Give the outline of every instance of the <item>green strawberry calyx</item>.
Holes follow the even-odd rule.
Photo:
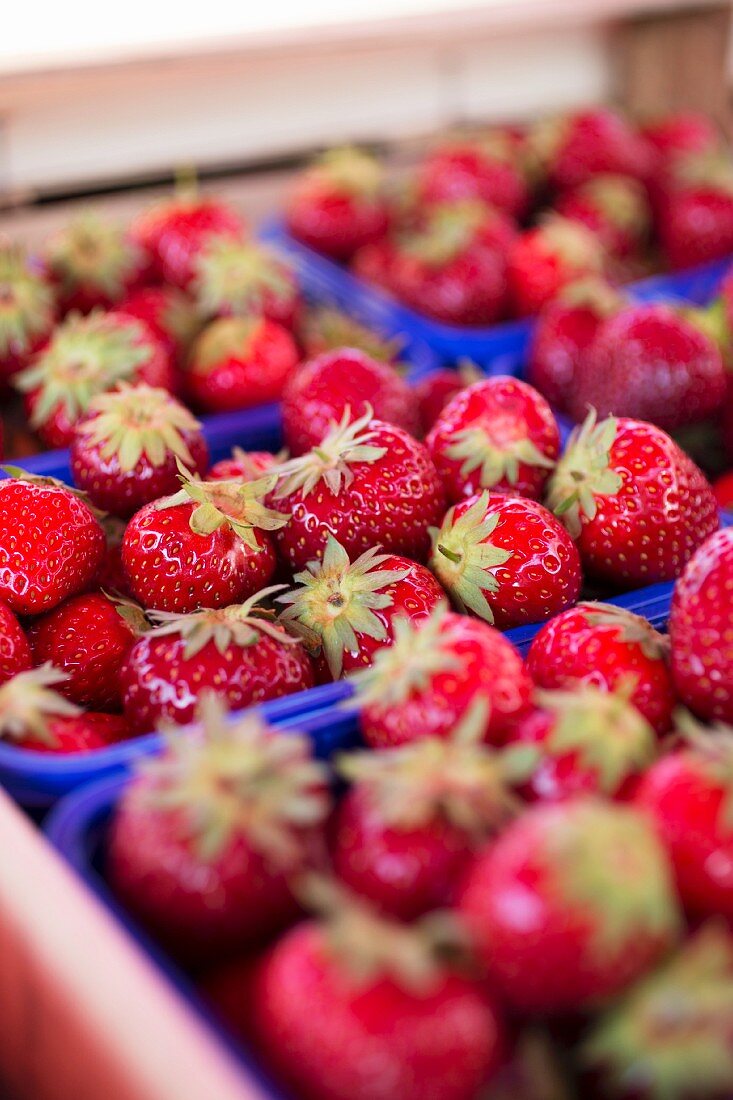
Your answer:
[[[312,746],[307,736],[289,732],[286,737],[273,730],[254,712],[230,720],[226,706],[211,692],[202,695],[197,710],[197,730],[165,730],[166,747],[163,753],[138,765],[144,783],[137,788],[146,805],[159,812],[175,815],[176,826],[202,862],[211,863],[233,842],[241,837],[276,867],[285,870],[301,862],[303,855],[300,831],[319,825],[327,816],[330,801],[326,768],[312,758]]]
[[[570,307],[591,309],[600,318],[606,318],[618,312],[624,306],[624,298],[618,290],[601,277],[584,275],[565,285],[557,295],[555,299]]]
[[[313,348],[317,353],[344,348],[355,348],[381,362],[394,363],[399,354],[404,342],[400,337],[386,339],[359,322],[349,315],[333,307],[323,306],[308,310],[302,329],[303,341],[307,349]]]
[[[54,304],[53,293],[49,285],[40,277],[31,272],[21,251],[8,245],[0,248],[0,359],[10,355],[21,355],[29,351],[37,340],[52,330],[54,319]]]
[[[445,516],[441,529],[431,529],[433,545],[430,567],[461,610],[469,610],[489,623],[493,623],[494,615],[485,594],[499,591],[500,583],[492,571],[505,564],[512,556],[512,551],[497,546],[491,540],[500,519],[499,513],[487,514],[490,495],[487,491],[480,495],[471,506],[459,519],[455,519],[455,505]]]
[[[564,453],[560,458],[549,481],[547,497],[548,506],[563,522],[572,538],[577,538],[581,534],[583,517],[591,522],[598,512],[597,497],[617,495],[623,484],[622,476],[612,467],[611,452],[617,433],[617,420],[612,416],[598,423],[596,411],[591,408],[585,421],[573,430]]]
[[[494,440],[486,427],[475,424],[452,434],[453,441],[446,449],[446,457],[461,462],[460,475],[466,478],[478,469],[481,488],[491,488],[504,479],[512,486],[518,484],[520,465],[553,470],[556,463],[546,455],[526,436],[510,439]]]
[[[198,374],[207,374],[231,359],[242,361],[248,360],[253,353],[255,341],[264,323],[261,316],[228,316],[215,319],[206,326],[193,343],[190,356],[190,368]]]
[[[600,275],[603,271],[604,263],[604,249],[598,237],[589,229],[579,222],[553,214],[542,221],[539,230],[542,246],[545,251],[560,258],[566,268],[585,272],[592,271]]]
[[[387,453],[387,448],[375,446],[372,442],[377,434],[369,426],[373,418],[373,409],[368,405],[364,414],[356,420],[351,420],[351,410],[347,405],[338,424],[334,423],[322,442],[310,452],[291,459],[276,468],[277,486],[274,495],[275,499],[281,499],[299,491],[304,498],[323,480],[331,493],[337,494],[349,487],[354,478],[352,466],[358,463],[374,463]]]
[[[333,678],[337,679],[342,674],[344,653],[359,651],[358,635],[369,637],[378,642],[388,642],[387,626],[377,612],[391,607],[394,601],[389,589],[407,577],[410,569],[386,569],[380,568],[390,555],[380,554],[377,547],[372,548],[351,563],[345,549],[329,534],[322,562],[310,562],[306,570],[295,575],[294,579],[300,587],[277,598],[277,602],[287,605],[280,617],[282,625],[304,639],[305,644],[322,648]]]
[[[587,1068],[600,1073],[613,1094],[626,1094],[629,1083],[643,1082],[643,1095],[651,1100],[684,1100],[697,1095],[721,1097],[733,1094],[733,940],[725,927],[711,921],[700,928],[663,966],[636,985],[619,1003],[595,1021],[581,1049],[581,1060]]]
[[[50,239],[46,251],[49,266],[60,281],[64,293],[71,293],[79,286],[97,288],[114,302],[123,296],[126,284],[141,265],[142,250],[129,238],[122,227],[97,215],[91,211],[86,211],[70,222]]]
[[[44,424],[57,408],[63,408],[68,419],[73,423],[86,411],[92,398],[111,389],[120,382],[133,381],[140,366],[154,353],[151,345],[139,340],[144,327],[132,318],[126,325],[110,324],[104,312],[96,312],[84,317],[72,314],[56,329],[52,338],[33,364],[18,375],[14,382],[19,391],[36,394],[30,422],[34,429]]]
[[[640,650],[647,658],[657,660],[667,660],[670,647],[669,638],[657,631],[647,619],[619,606],[599,602],[587,601],[576,604],[576,610],[583,612],[586,622],[593,627],[615,630],[618,638],[627,644],[638,646]]]
[[[236,315],[248,315],[260,312],[267,297],[285,302],[296,293],[294,279],[288,264],[264,247],[252,242],[242,242],[226,236],[215,236],[208,242],[196,261],[194,291],[198,308],[205,314],[215,314],[223,310]]]
[[[182,488],[178,493],[158,501],[155,505],[156,509],[165,509],[193,501],[197,506],[193,511],[189,520],[191,531],[206,537],[226,525],[251,549],[256,551],[260,549],[256,530],[273,531],[280,529],[288,523],[290,516],[268,508],[262,500],[275,486],[277,476],[267,475],[254,481],[244,481],[237,479],[207,481],[196,478],[178,460]]]
[[[18,673],[0,687],[0,738],[21,742],[30,736],[53,747],[56,743],[50,724],[54,719],[72,717],[81,713],[81,709],[53,688],[69,679],[68,674],[47,663],[36,668]]]
[[[290,645],[299,645],[298,639],[289,634],[275,622],[275,613],[272,608],[260,605],[275,593],[283,591],[286,585],[276,585],[264,589],[252,596],[244,602],[217,609],[204,609],[187,614],[171,613],[157,610],[148,612],[155,625],[149,633],[152,638],[170,636],[183,638],[184,642],[183,658],[188,660],[198,653],[211,641],[222,656],[232,647],[247,648],[256,645],[265,634],[279,643]]]
[[[116,391],[100,394],[89,401],[88,412],[97,414],[80,424],[78,431],[90,445],[98,447],[103,458],[108,460],[116,457],[122,472],[130,473],[144,457],[152,467],[161,467],[172,456],[184,463],[192,463],[193,459],[184,434],[199,432],[201,426],[188,409],[173,398],[168,391],[151,387],[140,383],[133,387],[121,382]]]
[[[430,212],[426,226],[422,229],[405,234],[400,240],[401,250],[430,266],[441,267],[451,262],[468,248],[479,229],[491,219],[491,210],[479,200],[466,199],[451,203],[437,204]]]
[[[622,230],[627,230],[639,235],[643,234],[649,229],[649,217],[644,188],[639,182],[628,176],[609,174],[600,174],[589,179],[582,187],[581,194],[589,196],[606,218],[615,226]]]
[[[378,159],[365,151],[354,147],[339,147],[329,149],[318,158],[308,170],[303,181],[305,185],[323,186],[354,197],[369,201],[376,201],[381,195],[384,184],[384,170]]]
[[[556,757],[572,754],[576,755],[582,766],[593,770],[603,793],[613,795],[628,776],[642,772],[656,757],[656,739],[653,729],[629,699],[635,685],[631,676],[615,692],[608,692],[590,685],[578,685],[571,690],[538,691],[535,695],[540,706],[551,714],[553,721],[551,732],[543,744],[543,749]]]

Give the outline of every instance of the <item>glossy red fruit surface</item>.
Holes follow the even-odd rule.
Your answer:
[[[567,286],[580,278],[604,276],[605,254],[600,240],[584,226],[569,219],[554,216],[544,223],[521,234],[511,247],[507,260],[507,276],[511,311],[518,317],[535,315]]]
[[[527,181],[509,140],[498,133],[489,133],[485,138],[445,144],[429,154],[419,169],[417,182],[418,200],[426,204],[471,199],[479,199],[517,220],[524,219],[530,204],[530,194]]]
[[[132,222],[131,235],[148,254],[155,275],[162,281],[186,290],[194,277],[196,259],[203,248],[213,237],[241,239],[245,231],[244,222],[236,210],[227,203],[209,196],[181,196],[166,200],[143,212]]]
[[[150,286],[133,290],[120,301],[119,309],[126,314],[138,318],[146,324],[165,348],[173,362],[182,365],[191,342],[203,324],[193,302],[187,294],[173,286]]]
[[[602,107],[589,109],[563,118],[540,122],[531,135],[531,140],[546,168],[551,185],[560,190],[576,187],[596,175],[610,173],[644,180],[648,177],[654,166],[654,154],[646,141],[622,116],[611,109]]]
[[[13,677],[17,673],[32,668],[31,648],[27,637],[16,617],[5,603],[0,602],[0,685]]]
[[[234,447],[230,458],[223,459],[216,463],[209,469],[207,476],[209,480],[226,480],[239,479],[245,481],[257,480],[264,475],[278,463],[278,457],[270,452],[260,451],[253,451],[247,452],[238,447]]]
[[[676,271],[727,256],[733,251],[733,190],[727,182],[725,186],[700,184],[673,191],[667,198],[660,216],[659,233],[663,250],[669,264]]]
[[[193,344],[184,381],[186,392],[197,406],[207,412],[226,412],[249,408],[278,400],[281,396],[285,383],[299,361],[298,349],[290,332],[282,326],[263,318],[232,317],[215,320],[207,326]]]
[[[109,747],[127,739],[132,734],[123,715],[86,711],[75,716],[52,719],[49,723],[49,739],[39,739],[30,735],[23,740],[21,745],[23,749],[52,754],[84,753]]]

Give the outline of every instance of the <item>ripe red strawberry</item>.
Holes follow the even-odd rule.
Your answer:
[[[458,905],[494,987],[516,1011],[546,1015],[581,1010],[616,995],[645,973],[672,946],[678,932],[679,920],[671,873],[664,850],[643,816],[628,808],[583,798],[556,804],[536,806],[523,814],[477,857],[466,878]]]
[[[592,1095],[600,1100],[703,1100],[721,1100],[733,1094],[733,1063],[730,1038],[733,1019],[733,939],[724,926],[710,922],[690,937],[659,969],[631,989],[627,996],[595,1020],[581,1047],[578,1058],[592,1086]]]
[[[313,306],[306,309],[298,328],[298,338],[307,359],[315,358],[325,352],[348,348],[358,349],[371,358],[387,363],[394,363],[398,358],[402,342],[399,338],[389,339],[383,337],[348,314],[332,306]]]
[[[500,753],[476,743],[486,721],[487,701],[479,699],[465,722],[448,738],[426,738],[398,748],[352,754],[337,761],[337,771],[353,784],[336,809],[330,848],[333,871],[353,892],[368,899],[378,910],[401,920],[412,920],[433,909],[450,904],[459,881],[469,865],[472,851],[509,817],[515,804],[509,785],[526,774],[526,761],[517,760],[514,751]],[[516,764],[525,765],[518,773]]]
[[[142,383],[169,390],[175,389],[176,378],[173,366],[164,349],[143,322],[117,311],[94,313],[85,318],[72,316],[56,329],[50,341],[31,366],[18,375],[14,384],[23,392],[30,423],[49,447],[66,447],[71,443],[75,423],[86,411],[93,396],[109,391],[121,382]]]
[[[71,596],[86,589],[98,574],[105,552],[105,536],[101,526],[84,500],[61,482],[48,478],[35,478],[15,468],[7,468],[13,477],[0,481],[0,597],[15,614],[28,615],[49,611]]]
[[[407,306],[426,316],[448,324],[466,326],[488,325],[501,318],[506,310],[506,256],[515,237],[514,225],[503,215],[475,200],[465,200],[454,204],[443,204],[430,208],[420,226],[395,238],[386,273],[389,290]]]
[[[718,719],[733,724],[733,641],[730,630],[733,586],[733,529],[722,529],[706,540],[692,556],[675,587],[669,621],[669,629],[672,645],[672,671],[675,685],[684,703],[699,716],[706,719]]]
[[[183,725],[192,721],[196,704],[203,692],[215,692],[223,698],[229,708],[237,710],[312,687],[314,683],[313,665],[302,645],[271,620],[266,610],[257,604],[277,587],[257,594],[243,603],[216,610],[207,609],[182,616],[163,612],[150,613],[157,625],[138,640],[127,653],[120,675],[125,714],[132,728],[139,732],[157,729],[164,720]]]
[[[483,134],[471,135],[441,144],[428,155],[420,167],[416,183],[417,199],[420,204],[428,204],[478,199],[517,220],[522,220],[528,212],[531,200],[527,179],[521,167],[515,144],[507,134],[497,130]]]
[[[424,446],[402,429],[372,418],[369,407],[362,417],[349,422],[349,409],[315,450],[284,463],[279,469],[278,485],[270,497],[271,505],[291,516],[275,537],[279,555],[292,569],[301,569],[322,555],[329,534],[342,544],[351,557],[375,547],[424,561],[430,546],[429,526],[439,522],[444,510],[444,495],[438,474]]]
[[[70,453],[70,464],[75,484],[86,492],[97,507],[123,518],[131,516],[147,503],[176,492],[179,487],[178,462],[182,463],[194,474],[203,476],[208,466],[208,449],[200,424],[189,411],[166,391],[139,384],[133,388],[122,382],[117,390],[94,397],[89,403],[86,415],[76,423]]]
[[[306,571],[296,574],[294,579],[301,586],[277,598],[277,602],[288,605],[279,620],[290,630],[321,651],[320,665],[334,680],[346,673],[370,665],[377,651],[393,643],[399,618],[407,618],[412,624],[426,619],[445,595],[431,573],[423,566],[394,554],[380,554],[373,547],[351,563],[345,549],[329,534],[322,562],[311,562]]]
[[[628,176],[614,175],[595,175],[575,189],[560,196],[555,206],[558,213],[564,217],[578,221],[594,232],[602,242],[608,254],[619,260],[626,260],[638,256],[647,242],[651,226],[651,213],[645,187],[638,181]]]
[[[134,515],[126,528],[122,550],[123,566],[134,597],[146,608],[172,612],[185,613],[203,608],[214,609],[247,599],[270,581],[275,569],[275,553],[270,533],[287,520],[284,516],[265,507],[261,501],[273,481],[266,479],[254,482],[226,481],[203,481],[183,476],[181,492],[146,505]]]
[[[439,604],[429,618],[417,624],[395,621],[393,646],[377,651],[372,667],[353,676],[363,736],[370,746],[386,748],[405,744],[427,737],[447,737],[466,716],[479,698],[488,700],[488,712],[483,733],[486,742],[502,744],[516,720],[530,705],[531,684],[520,655],[503,635],[485,623],[447,610],[445,604]]]
[[[0,248],[0,389],[5,382],[28,364],[31,358],[45,343],[53,329],[55,318],[55,305],[53,291],[44,278],[32,270],[21,252],[5,246]]]
[[[726,509],[733,510],[733,472],[729,472],[718,479],[713,483],[713,490],[718,504],[721,508]]]
[[[287,879],[313,862],[322,841],[322,824],[329,807],[326,771],[311,758],[310,744],[303,735],[273,731],[254,712],[228,723],[222,703],[209,695],[199,708],[202,725],[199,735],[171,736],[162,755],[146,762],[121,796],[111,828],[107,856],[107,872],[111,885],[127,909],[169,949],[195,963],[222,956],[276,931],[298,913]]]
[[[576,602],[582,582],[580,561],[576,547],[560,523],[539,502],[497,493],[486,492],[459,502],[449,510],[439,531],[435,532],[430,566],[459,609],[473,613],[502,629],[546,620]]]
[[[447,500],[453,503],[487,489],[539,499],[559,453],[560,445],[559,429],[549,406],[541,394],[525,383],[512,377],[498,375],[474,383],[459,393],[441,413],[426,439],[425,443],[443,483]]]
[[[288,231],[296,238],[317,251],[340,261],[347,261],[357,249],[384,235],[387,230],[389,218],[384,191],[384,173],[376,159],[357,149],[332,149],[319,158],[299,179],[288,201],[285,214]]]
[[[542,309],[533,328],[527,356],[526,379],[542,393],[550,404],[559,411],[567,412],[574,392],[574,382],[580,364],[604,320],[617,312],[623,306],[623,299],[608,283],[598,279],[584,279],[570,284]]]
[[[80,753],[104,748],[130,736],[127,724],[123,716],[89,711],[84,712],[54,689],[66,681],[66,674],[47,665],[19,673],[0,687],[0,740],[5,739],[25,750],[57,754]]]
[[[696,154],[713,153],[720,147],[721,139],[719,131],[715,124],[707,115],[690,111],[676,111],[648,120],[640,128],[643,137],[656,149],[657,163],[666,165],[682,154]]]
[[[66,673],[67,679],[57,687],[60,693],[78,705],[97,711],[112,711],[121,709],[122,697],[120,682],[120,669],[139,632],[147,627],[144,615],[133,605],[115,603],[100,592],[75,596],[45,615],[35,620],[28,630],[35,665],[50,665]]]
[[[122,563],[122,543],[126,524],[122,521],[111,516],[104,516],[100,520],[106,539],[106,548],[99,570],[91,583],[86,590],[91,591],[101,590],[116,596],[131,599],[132,597]]]
[[[447,367],[436,370],[420,381],[413,389],[418,402],[419,418],[422,429],[426,433],[432,428],[440,414],[453,398],[468,386],[484,378],[484,374],[467,359],[455,369]]]
[[[238,240],[244,238],[245,224],[239,214],[231,205],[213,197],[194,194],[182,194],[166,199],[138,215],[130,227],[131,236],[145,251],[149,258],[155,276],[162,281],[184,290],[188,288],[194,278],[196,258],[213,237],[226,237]]]
[[[259,451],[244,452],[241,448],[234,446],[231,457],[223,459],[213,465],[209,470],[207,476],[208,480],[229,480],[238,479],[244,481],[254,481],[266,474],[283,460],[284,455],[278,456],[269,452]]]
[[[627,418],[609,418],[597,424],[592,409],[582,426],[576,427],[549,483],[548,504],[563,521],[577,543],[586,573],[598,581],[617,587],[650,584],[676,578],[697,547],[718,527],[719,517],[713,492],[701,471],[659,427]]]
[[[30,669],[33,665],[30,645],[27,637],[16,617],[5,603],[0,602],[0,685],[10,679],[18,673]]]
[[[235,411],[276,401],[281,397],[284,385],[299,361],[298,349],[292,334],[282,326],[264,318],[248,317],[234,317],[215,320],[204,329],[193,344],[185,376],[185,389],[193,402],[206,412],[222,412]]]
[[[345,910],[337,911],[326,921],[305,921],[286,934],[262,959],[251,994],[251,1024],[255,1045],[278,1080],[304,1100],[458,1100],[473,1100],[496,1071],[501,1057],[503,1041],[500,1021],[491,1003],[470,979],[454,973],[437,956],[435,922],[429,918],[409,927],[379,918],[354,902]],[[313,1022],[318,1021],[318,1042],[314,1042]]]
[[[733,175],[727,166],[722,174],[709,180],[692,181],[672,189],[666,197],[659,214],[658,231],[663,253],[672,270],[679,270],[728,256],[733,250]]]
[[[655,758],[657,746],[654,730],[629,699],[634,681],[627,681],[614,692],[594,686],[574,684],[570,690],[537,692],[537,708],[517,723],[512,744],[530,746],[538,752],[538,758],[520,791],[531,801],[560,801],[580,795],[601,794],[610,797],[623,797],[629,793],[632,784]]]
[[[597,175],[610,173],[645,180],[649,177],[654,165],[654,154],[644,137],[632,128],[624,118],[609,108],[596,107],[557,119],[543,120],[530,133],[530,144],[543,166],[552,187],[562,190],[570,189]]]
[[[554,215],[538,226],[527,230],[516,238],[507,256],[507,278],[511,312],[518,317],[535,315],[566,287],[581,278],[603,276],[606,263],[605,251],[601,242],[590,230],[576,221]]]
[[[299,455],[319,445],[348,407],[353,419],[361,418],[369,407],[378,419],[398,426],[415,435],[420,428],[413,392],[391,364],[376,360],[359,350],[347,347],[327,352],[301,365],[289,377],[283,392],[282,413],[284,439],[292,454]]]
[[[202,322],[191,299],[183,291],[171,286],[140,287],[125,296],[119,304],[120,311],[137,318],[145,323],[166,350],[172,362],[182,366],[192,341],[200,329]]]
[[[606,320],[600,327],[591,346],[580,359],[574,374],[570,408],[576,419],[581,420],[592,405],[600,417],[616,414],[652,422],[668,430],[704,419],[721,407],[726,391],[726,376],[719,348],[705,332],[680,312],[665,305],[643,303],[628,306]]]
[[[44,247],[44,260],[57,289],[61,309],[65,312],[76,310],[86,314],[96,307],[109,307],[118,303],[126,293],[142,281],[146,273],[147,259],[140,245],[133,241],[122,227],[100,217],[92,211],[87,211],[73,219],[51,236]]]
[[[223,317],[227,316],[264,317],[291,330],[296,326],[302,305],[299,287],[292,268],[272,251],[255,243],[239,241],[230,237],[213,237],[204,246],[196,259],[192,292],[200,313],[206,317]]]
[[[580,683],[611,692],[622,687],[624,682],[634,685],[629,700],[661,736],[669,730],[676,697],[668,662],[668,640],[651,626],[648,620],[625,609],[609,604],[585,602],[556,616],[539,631],[533,640],[526,658],[527,670],[537,686],[544,689],[573,688]]]

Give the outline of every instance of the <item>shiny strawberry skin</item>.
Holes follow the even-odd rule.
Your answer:
[[[97,711],[119,710],[121,705],[121,693],[119,681],[120,668],[135,639],[134,632],[117,611],[115,605],[101,593],[76,596],[32,623],[29,632],[35,666],[50,663],[68,674],[69,679],[58,685],[59,692],[78,705]]]
[[[262,633],[255,644],[244,646],[230,643],[222,654],[211,640],[193,656],[185,657],[186,642],[179,634],[162,636],[142,636],[128,652],[119,674],[125,714],[132,728],[140,733],[156,729],[163,719],[183,726],[193,720],[196,702],[203,691],[211,691],[221,695],[233,711],[313,687],[315,681],[313,663],[300,645],[281,643]]]
[[[295,238],[320,253],[340,261],[348,261],[358,249],[384,236],[388,228],[389,219],[386,205],[382,199],[373,199],[321,186],[315,187],[307,180],[297,187],[288,204],[286,211],[286,222],[288,230]]]
[[[195,275],[195,260],[209,239],[216,236],[240,238],[244,235],[245,226],[238,213],[231,206],[214,198],[202,197],[191,199],[172,199],[159,204],[137,216],[131,227],[131,235],[147,252],[156,275],[161,281],[186,290]]]
[[[704,419],[720,407],[726,392],[726,376],[719,349],[701,329],[674,310],[664,305],[643,303],[625,308],[600,326],[592,345],[580,360],[574,375],[571,410],[576,419],[581,420],[591,405],[601,418],[613,414],[649,421],[667,430]]]
[[[130,730],[124,717],[118,714],[98,713],[88,711],[75,716],[52,719],[49,723],[49,731],[53,741],[52,743],[29,736],[18,744],[22,749],[45,753],[60,754],[83,753],[106,748],[130,737]]]
[[[9,680],[17,673],[32,668],[32,658],[30,644],[26,635],[16,617],[5,603],[0,602],[0,684],[4,683]]]
[[[86,504],[66,488],[35,484],[18,479],[0,481],[0,597],[15,614],[34,615],[51,610],[69,597],[85,589],[97,574],[105,554],[105,537],[101,527]]]
[[[581,361],[596,335],[603,319],[597,310],[588,305],[576,305],[560,300],[548,302],[539,314],[530,339],[526,371],[526,380],[539,390],[554,408],[564,412],[568,410],[573,393],[575,378]]]
[[[649,177],[654,161],[653,153],[643,137],[634,131],[621,116],[607,108],[596,108],[573,115],[565,122],[565,132],[550,164],[550,182],[561,191],[575,187],[598,174],[620,174],[643,180]]]
[[[510,250],[507,259],[507,277],[511,312],[516,317],[534,316],[569,284],[585,276],[596,276],[602,274],[602,249],[599,241],[597,255],[589,250],[588,256],[570,263],[546,240],[545,226],[537,226],[519,235]]]
[[[492,484],[483,484],[481,467],[465,473],[461,471],[465,459],[451,457],[450,450],[458,442],[457,435],[469,429],[479,429],[498,450],[506,449],[518,441],[529,440],[550,463],[557,458],[560,447],[559,429],[549,406],[540,393],[522,381],[506,376],[496,376],[475,383],[462,390],[442,412],[426,439],[425,443],[443,483],[447,500],[451,503],[480,492],[484,488],[539,499],[548,476],[548,468],[520,462],[513,482],[505,475]]]
[[[672,645],[672,671],[676,687],[685,705],[703,719],[718,719],[733,725],[733,641],[730,630],[733,594],[733,530],[725,528],[712,535],[694,554],[675,586],[670,615],[669,628]]]
[[[727,256],[733,251],[733,195],[731,191],[710,184],[675,189],[668,195],[660,213],[659,234],[663,251],[672,270],[680,270]]]
[[[465,383],[458,372],[449,368],[443,368],[423,379],[414,387],[414,393],[417,399],[420,421],[423,430],[426,434],[433,426],[439,415],[452,399],[465,388]]]
[[[191,530],[189,521],[196,504],[192,502],[157,509],[154,503],[147,505],[132,517],[125,532],[122,548],[122,561],[130,588],[143,607],[183,613],[203,607],[215,608],[242,601],[265,586],[272,577],[275,567],[275,554],[269,536],[255,530],[259,550],[250,549],[226,524],[209,535],[198,535]]]
[[[676,704],[676,694],[667,662],[663,656],[650,656],[645,653],[640,642],[625,640],[621,627],[610,624],[594,623],[588,619],[596,609],[593,603],[583,603],[561,613],[542,627],[533,640],[526,658],[527,671],[537,686],[546,689],[571,688],[574,684],[585,683],[611,692],[620,687],[625,677],[633,677],[635,682],[630,700],[660,735],[670,729],[672,713]]]
[[[277,457],[270,452],[252,451],[241,455],[223,459],[213,465],[208,471],[207,476],[208,480],[223,480],[240,479],[244,481],[256,480],[277,464]]]
[[[714,123],[704,114],[691,111],[675,111],[644,124],[641,128],[641,133],[657,152],[659,160],[666,161],[683,153],[701,153],[714,151],[720,143],[720,135]]]
[[[495,1071],[501,1054],[500,1022],[491,1004],[468,979],[448,974],[432,989],[419,996],[404,989],[387,975],[360,986],[351,982],[342,965],[330,955],[321,930],[312,921],[300,924],[279,941],[262,960],[252,991],[251,1004],[258,1006],[252,1017],[255,1044],[276,1077],[294,1088],[303,1100],[382,1100],[398,1096],[403,1100],[472,1100]],[[314,1044],[312,1022],[319,1020],[320,1040]]]
[[[402,428],[414,435],[418,433],[419,422],[413,393],[391,364],[378,361],[359,350],[346,348],[324,353],[298,367],[288,378],[283,392],[282,413],[285,442],[292,455],[302,454],[320,443],[333,422],[338,422],[348,405],[354,419],[364,415],[368,403],[377,418]]]
[[[418,174],[418,193],[420,201],[425,204],[466,199],[478,199],[518,220],[522,220],[530,207],[530,195],[527,183],[518,167],[510,161],[482,152],[480,148],[467,144],[435,150],[423,163]]]
[[[190,339],[195,333],[201,322],[197,319],[193,302],[184,293],[171,286],[150,286],[134,290],[124,297],[119,304],[119,309],[126,314],[136,317],[148,326],[165,349],[173,362],[181,364],[188,349]]]
[[[716,499],[720,507],[726,509],[733,509],[733,471],[722,476],[714,482],[713,487]],[[731,437],[733,441],[733,431]]]
[[[184,381],[185,390],[194,404],[206,412],[231,412],[279,400],[287,379],[298,363],[299,354],[294,340],[288,329],[262,318],[247,345],[240,353],[224,354],[219,362],[208,364],[202,363],[197,353],[199,346],[198,342],[193,345]]]
[[[497,744],[504,742],[517,719],[529,706],[532,687],[521,657],[511,644],[500,632],[480,620],[449,611],[441,627],[441,635],[450,640],[446,650],[455,657],[455,667],[432,675],[424,691],[413,691],[405,700],[385,706],[375,703],[365,703],[360,712],[360,726],[365,740],[371,747],[384,748],[405,744],[424,737],[447,737],[467,714],[480,695],[489,701],[489,715],[485,740]]]
[[[424,560],[430,547],[429,527],[439,522],[445,507],[443,491],[437,472],[424,446],[400,428],[375,420],[368,426],[375,433],[369,445],[386,448],[386,453],[374,462],[355,462],[350,468],[354,479],[338,493],[332,493],[322,479],[308,495],[299,490],[279,499],[270,498],[269,505],[291,516],[289,523],[273,534],[279,555],[293,570],[303,569],[310,561],[321,559],[329,532],[343,545],[352,559],[371,547],[381,546],[388,552]]]

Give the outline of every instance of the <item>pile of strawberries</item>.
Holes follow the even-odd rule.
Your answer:
[[[583,277],[607,277],[617,284],[665,266],[677,271],[733,252],[733,163],[716,127],[704,116],[680,112],[639,126],[608,108],[594,108],[525,127],[509,126],[459,131],[435,143],[406,179],[391,182],[383,165],[369,154],[350,149],[331,149],[301,176],[286,207],[286,224],[293,237],[326,256],[350,266],[354,273],[382,288],[420,314],[451,325],[482,326],[535,314],[565,286]]]

